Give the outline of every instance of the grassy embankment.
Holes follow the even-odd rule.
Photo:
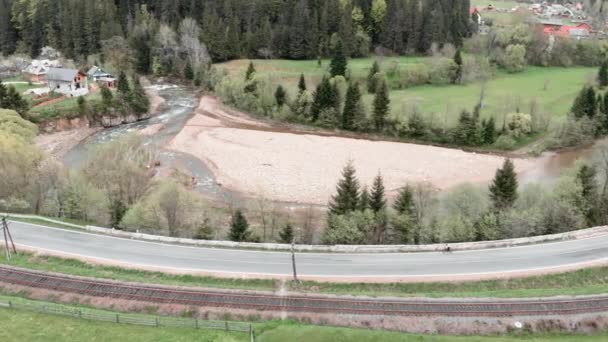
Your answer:
[[[288,283],[291,291],[345,295],[424,297],[536,297],[566,295],[585,295],[606,293],[608,286],[608,267],[600,267],[559,274],[515,279],[495,280],[455,283],[414,283],[366,284],[360,283],[342,284],[307,282],[300,284]],[[227,279],[188,275],[175,275],[116,267],[91,264],[76,260],[25,253],[19,253],[10,261],[0,259],[1,264],[37,270],[50,271],[74,275],[138,282],[199,287],[276,291],[281,285],[279,281],[264,279]]]
[[[519,108],[521,112],[528,113],[532,101],[536,102],[538,112],[548,114],[554,124],[564,119],[575,97],[583,85],[595,77],[596,68],[576,67],[569,68],[549,67],[529,67],[523,72],[514,74],[498,71],[493,78],[485,84],[485,97],[482,117],[494,116],[498,123],[502,121],[503,116]],[[446,124],[449,128],[456,123],[460,112],[464,109],[471,111],[479,100],[482,87],[481,81],[464,85],[448,85],[444,86],[428,85],[392,90],[390,94],[392,115],[396,117],[405,117],[412,107],[416,106],[424,116],[438,124]],[[266,60],[254,60],[257,72],[270,77],[274,84],[282,84],[288,88],[293,97],[296,91],[297,82],[301,73],[305,75],[311,90],[327,71],[330,61],[324,60],[321,67],[314,61]],[[349,66],[353,78],[364,83],[374,58],[350,59]],[[381,60],[381,69],[385,71],[395,66],[399,69],[424,62],[424,58],[416,57],[389,57]],[[241,60],[220,64],[233,75],[244,74],[249,60]],[[371,108],[372,95],[366,94],[364,100],[368,108]],[[388,82],[394,82],[398,75],[394,75]]]
[[[0,320],[3,324],[0,330],[0,341],[117,341],[192,341],[227,342],[250,341],[247,333],[230,333],[203,329],[155,327],[149,327],[84,320],[16,309],[0,308]],[[591,335],[538,335],[477,337],[473,336],[427,336],[384,331],[307,325],[288,321],[274,321],[255,324],[256,341],[261,342],[305,341],[310,342],[348,341],[369,342],[375,341],[392,342],[418,341],[447,342],[471,341],[498,342],[520,340],[524,336],[526,340],[541,341],[583,341],[588,342],[603,341],[608,338],[607,334]],[[32,303],[32,301],[13,297],[3,297],[15,302]],[[137,314],[127,314],[135,318],[147,315]],[[63,305],[67,308],[76,309],[82,308]],[[86,309],[93,312],[100,310]]]

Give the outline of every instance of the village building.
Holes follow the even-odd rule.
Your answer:
[[[589,38],[591,34],[591,26],[586,23],[581,23],[575,26],[568,25],[564,25],[561,20],[549,19],[551,20],[541,20],[540,23],[543,28],[543,32],[548,35],[565,38],[571,38],[579,40]]]
[[[82,72],[76,69],[53,68],[49,68],[47,75],[47,83],[50,91],[70,96],[80,96],[88,94],[88,83],[86,75]]]
[[[61,63],[57,60],[32,60],[30,64],[24,69],[22,71],[31,82],[46,82],[46,76],[50,68],[61,68]]]
[[[116,78],[110,73],[106,71],[102,68],[97,66],[92,66],[87,73],[88,79],[95,82],[101,86],[105,86],[109,88],[114,88],[116,85]]]

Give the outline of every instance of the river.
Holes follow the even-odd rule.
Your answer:
[[[196,179],[196,190],[214,199],[234,200],[238,195],[223,188],[216,183],[212,173],[202,161],[188,154],[163,149],[163,146],[179,132],[194,113],[195,109],[198,105],[198,99],[191,91],[184,87],[173,85],[165,85],[161,84],[148,87],[158,91],[159,95],[166,100],[164,108],[158,115],[146,120],[102,130],[90,136],[67,153],[63,159],[63,163],[69,168],[77,168],[82,167],[95,147],[115,140],[126,135],[134,133],[154,125],[163,125],[163,129],[152,135],[143,135],[145,143],[154,145],[159,151],[159,159],[162,166],[187,171]]]

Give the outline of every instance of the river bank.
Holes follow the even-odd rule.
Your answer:
[[[79,144],[89,137],[101,131],[105,127],[92,127],[88,119],[83,118],[69,119],[59,119],[54,122],[45,124],[45,127],[41,127],[42,134],[38,135],[35,140],[37,146],[60,161],[65,155]],[[150,102],[149,117],[156,115],[164,108],[166,101],[159,93],[158,89],[148,86],[146,92]],[[151,134],[157,133],[160,128],[156,131]]]
[[[223,186],[251,197],[263,195],[272,200],[277,201],[325,205],[335,191],[335,186],[346,163],[351,160],[356,167],[359,180],[364,184],[371,185],[374,177],[380,172],[383,176],[389,197],[394,196],[401,187],[408,183],[425,182],[440,190],[450,188],[462,183],[480,183],[490,181],[503,161],[503,157],[425,145],[357,139],[315,134],[308,132],[286,132],[270,129],[268,123],[258,121],[243,113],[226,108],[215,98],[204,96],[201,100],[195,114],[166,147],[170,149],[194,155],[211,168],[218,182]],[[519,173],[535,168],[534,160],[520,158],[513,159]]]

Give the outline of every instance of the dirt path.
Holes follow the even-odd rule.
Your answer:
[[[427,182],[439,189],[446,189],[465,182],[480,183],[490,181],[503,161],[502,157],[465,152],[461,150],[405,143],[378,141],[331,136],[327,132],[319,134],[315,132],[287,132],[282,128],[252,118],[246,114],[225,108],[214,97],[203,97],[195,115],[169,144],[168,148],[193,155],[205,162],[213,171],[219,183],[228,188],[255,197],[262,194],[271,200],[325,205],[335,190],[336,183],[340,177],[343,166],[350,160],[354,163],[361,183],[369,185],[378,172],[382,173],[389,196],[394,195],[398,189],[407,183]],[[534,161],[529,159],[515,159],[515,166],[520,173],[534,167]]]

